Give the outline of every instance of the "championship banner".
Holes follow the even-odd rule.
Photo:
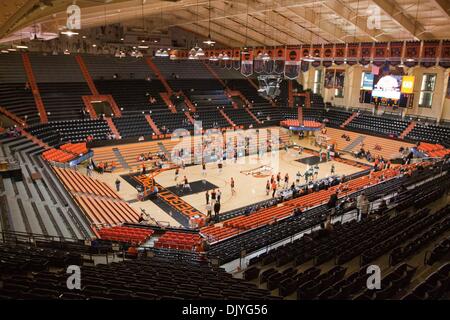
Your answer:
[[[382,42],[380,43],[375,43],[373,54],[373,64],[379,67],[382,65],[384,65],[386,61],[388,48],[388,43],[384,43]]]
[[[368,65],[370,62],[372,58],[373,52],[373,43],[369,43],[365,42],[367,43],[361,43],[361,46],[359,52],[359,63],[364,66]]]
[[[334,87],[335,79],[335,74],[336,70],[334,69],[328,69],[325,71],[324,82],[324,86],[325,88],[330,89]]]
[[[412,67],[417,65],[420,52],[420,48],[421,42],[419,41],[408,41],[410,42],[406,42],[405,55],[405,60],[404,64],[409,67]]]
[[[447,87],[446,96],[447,99],[450,99],[450,75],[449,75]]]
[[[256,48],[255,51],[254,59],[253,64],[253,69],[255,73],[262,73],[264,70],[264,62],[262,59],[262,54],[264,53],[264,49],[262,48]]]
[[[334,88],[338,88],[340,89],[344,88],[345,74],[345,70],[336,70],[335,75],[335,79]]]
[[[242,53],[241,56],[241,74],[242,74],[247,77],[253,74],[253,51],[250,50],[246,53]]]
[[[439,45],[439,41],[433,40],[435,41],[424,41],[423,46],[423,48],[421,56],[421,61],[420,65],[427,68],[431,67],[436,65],[436,60],[437,58]]]
[[[332,44],[325,44],[323,50],[323,56],[322,65],[325,67],[331,67],[333,63],[333,51],[334,45]]]
[[[353,65],[357,64],[358,62],[357,57],[358,59],[358,54],[359,44],[357,43],[349,43],[347,47],[347,55],[346,53],[347,60],[347,64],[352,66]]]
[[[226,52],[225,52],[228,58],[227,59],[226,61],[225,59],[225,68],[231,70],[232,68],[232,64],[233,52],[229,49],[230,50],[226,50]]]
[[[317,68],[318,67],[321,65],[322,53],[322,45],[320,44],[318,45],[313,45],[312,55],[315,60],[311,63],[312,66]]]
[[[300,61],[301,51],[298,49],[286,49],[285,54],[284,72],[284,76],[289,79],[295,79],[299,76],[300,72]]]
[[[233,50],[233,54],[232,63],[233,69],[238,70],[240,69],[240,51],[239,49],[235,49]]]
[[[394,66],[398,65],[401,63],[401,59],[403,55],[403,49],[404,43],[399,41],[395,42],[391,42],[389,45],[388,63]]]
[[[273,72],[276,74],[283,74],[284,70],[285,60],[285,49],[283,48],[278,48],[275,50],[274,61],[274,65]]]
[[[302,61],[301,61],[300,65],[300,69],[302,72],[306,72],[309,70],[310,64],[308,61],[304,61],[303,58],[306,58],[311,56],[311,54],[312,50],[310,45],[302,45],[301,54]]]
[[[344,61],[346,53],[346,45],[344,44],[336,44],[335,48],[334,57],[334,62],[336,65],[340,65],[344,63]]]
[[[274,65],[273,54],[273,50],[271,49],[269,49],[265,52],[269,55],[270,59],[271,60],[264,60],[263,67],[263,69],[264,73],[269,74],[273,73]]]
[[[450,41],[448,40],[444,40],[442,43],[440,55],[439,65],[444,68],[450,68]]]

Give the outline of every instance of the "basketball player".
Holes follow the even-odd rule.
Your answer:
[[[335,173],[335,167],[334,162],[331,166],[331,175],[334,175]]]
[[[235,186],[235,182],[232,176],[230,180],[231,192],[232,196],[236,195]]]
[[[179,168],[177,167],[175,171],[175,179],[174,177],[175,182],[177,182],[179,175]]]
[[[302,176],[302,175],[299,170],[296,174],[296,184],[298,185],[300,184],[300,180]]]
[[[267,196],[269,195],[271,186],[269,180],[267,180],[266,185],[266,196]]]
[[[284,188],[287,189],[289,185],[289,177],[288,173],[286,173],[284,179]]]
[[[314,167],[313,172],[314,176],[314,180],[317,180],[319,172],[319,167],[317,163]]]

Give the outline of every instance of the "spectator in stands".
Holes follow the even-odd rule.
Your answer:
[[[121,180],[120,182],[119,178],[117,178],[115,182],[116,190],[118,193],[120,190]]]
[[[330,215],[334,215],[335,211],[336,211],[336,207],[338,200],[338,196],[337,192],[332,193],[327,204],[328,209],[331,209],[331,211]]]
[[[365,194],[365,192],[361,192],[361,193],[357,198],[357,219],[360,220],[366,217],[368,213],[369,209],[369,202],[367,197]]]

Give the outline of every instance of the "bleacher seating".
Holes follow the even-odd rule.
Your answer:
[[[137,228],[122,226],[115,226],[108,228],[103,228],[98,231],[98,233],[101,239],[106,240],[128,243],[132,245],[140,245],[147,241],[154,232],[152,229],[141,228]]]
[[[187,233],[175,232],[167,231],[160,237],[158,239],[155,243],[155,248],[169,248],[179,250],[196,251],[200,251],[201,238],[198,233]]]
[[[75,155],[71,153],[66,152],[62,150],[56,149],[51,149],[42,153],[43,158],[48,161],[52,161],[56,162],[63,163],[67,162],[75,158]]]
[[[82,111],[85,106],[81,96],[86,95],[91,95],[88,85],[84,82],[42,82],[38,84],[41,97],[47,113],[49,121],[59,121],[75,119],[82,119]]]
[[[448,148],[450,147],[450,127],[432,124],[425,124],[418,122],[413,129],[405,138],[410,139],[417,141],[425,141],[431,143],[437,144],[441,144]]]
[[[25,83],[6,83],[0,82],[0,106],[5,107],[9,111],[26,121],[27,124],[31,125],[39,122],[40,120],[31,89],[25,89]]]
[[[366,132],[373,134],[384,135],[394,137],[399,137],[401,133],[405,130],[409,123],[409,121],[404,120],[400,119],[396,119],[369,115],[362,113],[352,120],[346,127],[350,129],[358,130]]]
[[[154,134],[154,133],[149,124],[145,118],[144,114],[138,114],[136,115],[130,116],[117,118],[113,118],[113,121],[119,132],[122,138],[135,137],[144,136],[148,136]]]

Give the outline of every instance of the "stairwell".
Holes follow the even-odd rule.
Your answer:
[[[257,124],[261,124],[260,120],[253,114],[249,108],[244,108],[249,115],[254,119]]]
[[[115,136],[117,140],[120,136],[120,133],[114,123],[112,119],[113,118],[107,117],[105,119],[108,125],[111,130],[111,131]]]
[[[156,66],[151,58],[152,57],[148,57],[147,56],[146,61],[150,68],[157,77],[161,82],[165,88],[167,93],[170,95],[168,96],[172,95],[173,91],[172,89],[164,77],[161,73],[157,66]]]
[[[207,70],[213,75],[215,79],[219,81],[224,88],[228,89],[225,83],[213,69],[206,63],[204,62],[206,61],[202,61]]]
[[[27,53],[22,53],[22,59],[25,71],[26,71],[28,81],[31,88],[37,109],[39,112],[40,119],[41,123],[47,123],[48,121],[47,113],[41,97],[40,94],[32,68],[31,62]]]
[[[97,96],[100,94],[99,93],[92,79],[81,55],[76,55],[76,60],[79,66],[85,80],[92,94],[93,95]]]
[[[360,135],[356,138],[348,145],[342,150],[345,152],[350,152],[356,147],[364,141],[366,137],[361,135]]]
[[[91,96],[82,96],[82,99],[84,103],[84,105],[87,110],[89,114],[91,119],[96,119],[97,117],[96,111],[95,110],[91,102]]]
[[[184,97],[184,102],[188,108],[191,112],[195,112],[196,111],[196,107],[195,106],[186,95],[182,90],[178,93],[178,94]]]
[[[177,113],[177,111],[175,107],[169,97],[169,94],[166,92],[160,92],[160,95],[163,100],[166,104],[172,113]]]
[[[112,95],[106,95],[106,99],[108,103],[109,103],[111,108],[113,112],[116,117],[120,117],[122,116],[121,111],[119,107],[115,101],[115,100]]]
[[[219,109],[219,111],[222,115],[232,127],[235,127],[235,124],[234,123],[222,109]]]
[[[191,124],[194,124],[195,120],[194,119],[189,112],[186,111],[185,114],[186,118],[190,121]]]
[[[150,126],[155,134],[159,136],[160,134],[161,136],[161,133],[157,126],[149,114],[148,114],[146,115],[145,116],[145,117]]]
[[[0,107],[0,113],[10,119],[18,125],[21,126],[25,127],[26,125],[26,121],[13,113],[12,113],[3,107]]]
[[[358,116],[358,113],[356,112],[354,112],[350,117],[346,119],[347,120],[343,122],[340,126],[341,128],[345,128],[350,122]]]
[[[400,135],[399,137],[400,139],[404,139],[414,128],[416,126],[416,122],[415,121],[411,121],[407,127],[405,129]]]

